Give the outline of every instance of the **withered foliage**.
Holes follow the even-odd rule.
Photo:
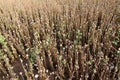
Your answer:
[[[119,0],[1,0],[0,3],[0,80],[120,80],[120,4]]]

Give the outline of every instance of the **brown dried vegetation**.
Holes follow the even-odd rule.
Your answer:
[[[1,0],[0,3],[0,80],[120,80],[120,21],[119,0],[5,0],[7,1]]]

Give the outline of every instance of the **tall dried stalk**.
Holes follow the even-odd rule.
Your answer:
[[[120,21],[119,0],[61,0],[20,0],[6,0],[8,1],[1,0],[0,3],[0,79],[11,80],[9,79],[30,80],[112,80],[120,80]]]

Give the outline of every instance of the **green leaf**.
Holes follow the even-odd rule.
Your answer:
[[[66,64],[66,60],[65,59],[61,62],[64,66]]]
[[[3,44],[5,40],[5,37],[1,35],[0,36],[0,43],[2,43]]]
[[[31,54],[30,57],[31,64],[32,62],[34,64],[36,61],[36,55],[35,54]]]
[[[118,49],[117,54],[117,56],[120,57],[120,51]]]
[[[86,64],[92,65],[94,63],[92,61],[88,61],[88,63]]]

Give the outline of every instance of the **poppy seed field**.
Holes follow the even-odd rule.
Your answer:
[[[0,0],[0,80],[120,80],[120,0]]]

